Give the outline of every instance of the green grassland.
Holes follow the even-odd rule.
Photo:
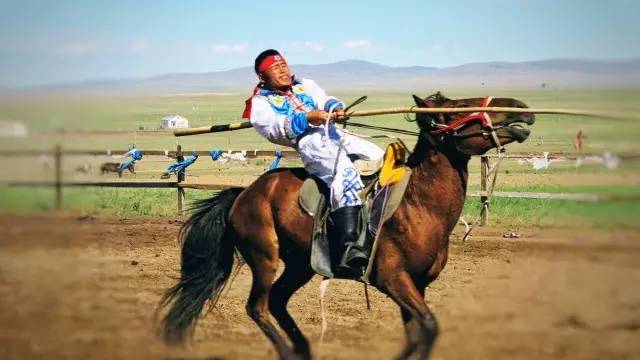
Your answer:
[[[491,203],[490,223],[515,227],[525,226],[573,228],[578,227],[613,228],[639,228],[638,217],[640,206],[637,202],[607,201],[597,203],[553,200],[494,198]],[[171,189],[147,189],[72,188],[64,190],[63,209],[76,211],[89,214],[103,214],[123,217],[134,216],[152,216],[173,217],[177,216],[176,203],[176,191]],[[14,188],[0,187],[1,210],[15,212],[47,211],[53,208],[54,193],[52,189],[36,188]],[[469,197],[465,205],[463,215],[467,221],[473,221],[479,213],[480,203],[479,198]],[[211,191],[187,190],[185,199],[189,202],[211,196],[215,193]]]
[[[15,120],[24,122],[33,133],[47,132],[59,135],[30,141],[3,139],[1,147],[20,147],[40,148],[61,141],[69,148],[126,148],[127,144],[134,142],[141,148],[174,148],[176,139],[168,132],[164,134],[135,132],[138,128],[154,129],[158,127],[160,118],[167,114],[177,113],[189,118],[192,127],[220,124],[239,121],[246,94],[239,95],[114,97],[108,98],[87,97],[83,98],[73,97],[0,98],[0,120]],[[618,152],[631,151],[640,152],[640,143],[635,139],[638,132],[636,121],[616,121],[576,116],[540,115],[529,142],[511,145],[511,151],[541,151],[541,146],[547,151],[572,151],[571,140],[578,130],[582,129],[588,140],[586,150],[599,151],[609,150]],[[522,100],[531,107],[577,108],[591,110],[601,110],[637,112],[640,108],[640,89],[626,89],[602,91],[590,90],[542,90],[535,91],[490,89],[492,90],[458,90],[444,93],[451,98],[474,97],[484,96],[486,91],[497,97],[512,97]],[[273,147],[251,130],[243,130],[234,134],[226,133],[203,136],[186,137],[178,140],[187,148],[230,147],[236,149],[247,149]],[[410,94],[373,93],[369,94],[369,100],[357,107],[362,110],[413,105]],[[416,130],[416,124],[405,121],[401,114],[357,119],[359,121],[412,130]],[[123,131],[128,133],[111,136],[76,136],[66,133],[72,131]],[[337,94],[348,103],[362,94]],[[362,134],[372,134],[372,131],[362,130]],[[413,142],[413,138],[403,136],[408,142]],[[419,96],[427,96],[431,92],[427,91]]]
[[[50,149],[57,143],[68,149],[99,149],[126,150],[128,144],[134,143],[141,149],[174,149],[178,141],[186,151],[218,149],[248,150],[277,148],[249,129],[235,132],[176,138],[169,132],[135,131],[140,128],[156,130],[163,115],[178,113],[188,118],[192,127],[239,121],[246,94],[226,95],[109,97],[15,97],[0,98],[0,120],[21,121],[29,127],[29,138],[4,138],[0,140],[0,149]],[[640,167],[636,161],[624,161],[616,171],[592,164],[577,168],[570,162],[554,164],[548,169],[536,171],[511,159],[502,165],[497,190],[587,193],[640,196]],[[561,201],[495,198],[492,202],[492,221],[508,225],[528,224],[554,226],[640,227],[640,205],[635,202],[610,202],[590,203]],[[540,115],[533,127],[529,141],[509,146],[510,152],[573,152],[572,140],[579,129],[585,133],[585,152],[640,153],[639,124],[631,120],[609,120],[576,116]],[[451,98],[492,96],[518,98],[532,107],[572,108],[635,112],[640,110],[640,89],[592,90],[507,90],[495,89],[442,91]],[[121,216],[143,215],[158,216],[175,216],[176,190],[158,189],[76,189],[65,189],[64,208],[94,213],[106,213]],[[51,208],[53,196],[51,190],[0,187],[0,211],[37,211]],[[229,176],[255,177],[264,171],[271,159],[252,160],[247,164],[218,165],[203,157],[190,168],[190,178],[214,173]],[[0,158],[0,166],[16,168],[0,175],[0,180],[51,179],[52,170],[43,168],[34,157]],[[360,109],[412,106],[411,94],[372,93]],[[170,160],[146,156],[139,164],[137,180],[155,179]],[[407,122],[402,115],[357,118],[357,121],[411,130],[417,129],[415,123]],[[72,170],[78,164],[92,160],[95,165],[109,158],[105,156],[90,159],[79,157],[65,158],[64,179],[98,179],[98,174],[78,175]],[[469,198],[465,210],[466,219],[473,219],[479,208],[478,199]],[[477,191],[479,164],[474,159],[470,165],[471,180],[469,188]],[[187,191],[187,200],[208,196],[210,191]],[[348,103],[363,94],[337,94]],[[602,180],[583,184],[580,178],[588,176]],[[411,147],[416,141],[410,136],[401,136]],[[299,166],[299,160],[285,161],[285,166]],[[373,131],[356,131],[363,134],[378,134]],[[382,146],[390,140],[375,140]],[[426,91],[419,96],[426,96],[435,91]],[[566,182],[574,176],[575,184]],[[501,178],[510,180],[501,185]]]

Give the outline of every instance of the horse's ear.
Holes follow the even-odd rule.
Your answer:
[[[421,98],[414,94],[412,95],[415,103],[418,107],[426,107],[428,106],[425,101]]]

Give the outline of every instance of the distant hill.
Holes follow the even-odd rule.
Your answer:
[[[292,65],[293,72],[300,76],[315,79],[324,87],[331,91],[407,91],[427,89],[473,88],[477,87],[526,88],[539,88],[543,86],[551,88],[604,87],[640,87],[640,59],[620,61],[600,61],[565,59],[550,60],[521,62],[496,62],[472,63],[458,66],[439,68],[418,66],[404,67],[392,67],[360,60],[351,60],[319,65]],[[257,80],[252,67],[244,67],[226,71],[199,73],[170,74],[141,79],[89,81],[78,83],[55,84],[31,88],[23,91],[50,92],[115,93],[121,94],[138,93],[168,94],[172,93],[217,92],[248,93]]]

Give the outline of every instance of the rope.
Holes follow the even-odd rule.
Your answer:
[[[320,289],[320,298],[321,326],[321,330],[319,344],[319,352],[321,352],[322,347],[324,340],[324,336],[327,328],[327,324],[325,306],[324,298],[325,298],[326,291],[330,281],[330,278],[325,278],[321,281],[319,291]]]
[[[371,310],[371,306],[370,301],[368,289],[368,285],[365,281],[364,286],[364,291],[366,302],[367,310]]]

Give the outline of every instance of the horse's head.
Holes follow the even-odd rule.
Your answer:
[[[535,119],[533,114],[527,113],[478,113],[427,114],[419,113],[415,116],[423,136],[427,136],[432,142],[454,147],[458,152],[468,156],[483,154],[492,148],[508,144],[515,141],[522,142],[526,140],[531,132],[525,127],[534,123]],[[523,102],[510,98],[482,98],[448,99],[439,92],[424,99],[413,95],[417,107],[449,107],[453,108],[476,107],[501,107],[528,108]],[[492,135],[493,128],[497,137]]]

